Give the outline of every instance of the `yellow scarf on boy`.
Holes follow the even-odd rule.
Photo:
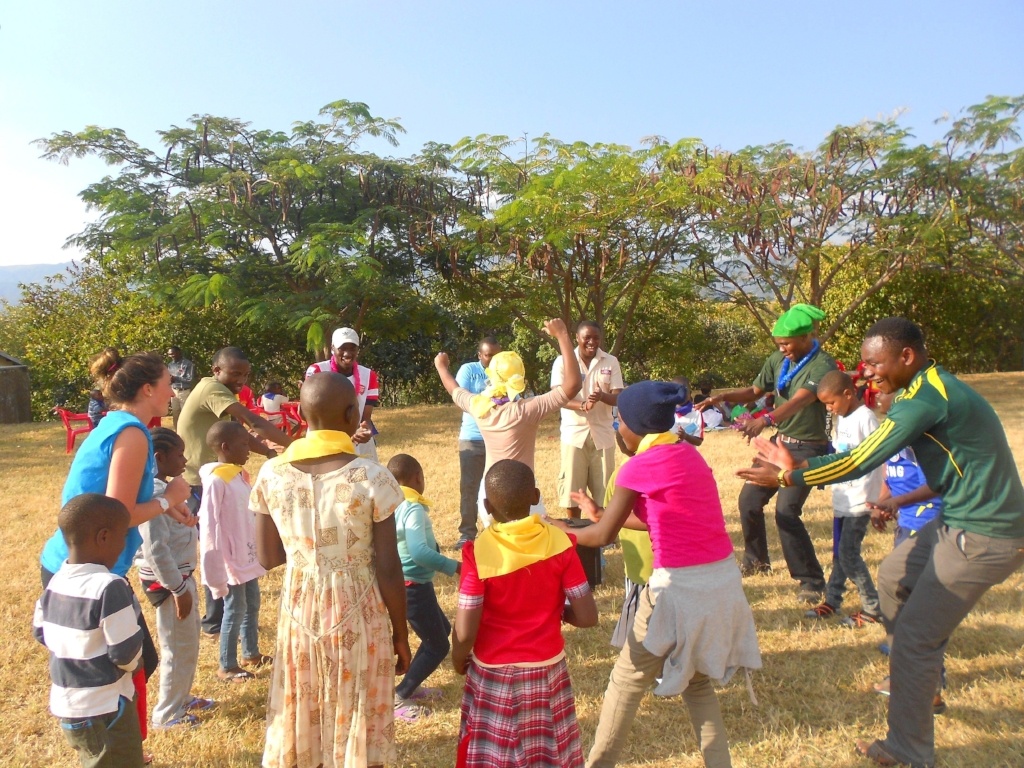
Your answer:
[[[432,502],[417,491],[405,485],[399,485],[403,493],[406,501],[419,503],[428,508],[433,506]]]
[[[474,545],[478,575],[481,580],[508,574],[559,554],[572,547],[572,542],[564,531],[541,521],[539,515],[533,514],[524,518],[504,523],[494,522],[479,535]]]
[[[235,464],[222,463],[212,470],[212,474],[219,478],[226,483],[230,483],[233,479],[241,473],[244,479],[248,484],[249,480],[248,474],[245,471],[243,466]]]
[[[349,435],[342,431],[336,430],[312,430],[307,432],[306,436],[292,442],[280,456],[281,461],[289,463],[304,460],[315,459],[342,453],[355,454],[355,447]]]

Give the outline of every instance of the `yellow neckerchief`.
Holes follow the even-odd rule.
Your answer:
[[[285,462],[290,463],[303,460],[315,459],[342,453],[355,454],[355,447],[349,435],[339,430],[309,430],[305,437],[293,441],[281,455],[280,459]]]
[[[222,463],[212,470],[212,474],[224,481],[225,483],[229,483],[237,476],[241,473],[245,481],[249,482],[248,474],[245,471],[243,466],[235,464]]]
[[[404,485],[399,486],[403,492],[406,501],[419,503],[428,508],[433,506],[432,502],[414,489]]]
[[[504,523],[494,522],[479,535],[474,545],[478,576],[482,580],[511,573],[557,555],[573,546],[569,538],[562,530],[542,522],[538,514],[532,514],[525,518]]]
[[[671,432],[665,432],[663,433],[656,433],[645,435],[642,439],[637,449],[636,454],[640,454],[653,447],[659,445],[674,444],[680,442],[680,436]]]

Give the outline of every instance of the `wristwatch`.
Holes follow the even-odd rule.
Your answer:
[[[164,496],[160,496],[155,499],[161,507],[162,511],[166,513],[169,509],[170,505],[169,501]]]

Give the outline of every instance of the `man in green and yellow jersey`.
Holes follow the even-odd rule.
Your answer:
[[[769,488],[837,483],[864,475],[907,446],[912,446],[930,488],[943,497],[942,514],[892,551],[879,568],[878,581],[883,619],[891,643],[888,733],[884,740],[857,743],[858,751],[880,765],[935,766],[932,700],[939,683],[943,656],[949,637],[988,588],[1005,580],[1024,563],[1024,490],[999,417],[982,397],[927,357],[921,328],[904,318],[885,318],[867,331],[861,352],[867,379],[876,383],[882,393],[898,393],[885,420],[874,433],[852,451],[796,462],[783,446],[755,440],[763,466],[738,471],[739,477]]]

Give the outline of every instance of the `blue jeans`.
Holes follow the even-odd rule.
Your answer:
[[[257,578],[240,585],[229,585],[229,593],[224,599],[224,615],[221,628],[220,647],[220,669],[224,671],[238,669],[237,644],[241,635],[242,655],[244,659],[251,659],[260,657],[258,642],[258,617],[260,605],[260,592]]]
[[[404,678],[396,688],[396,694],[403,698],[408,698],[417,690],[423,681],[439,667],[450,651],[449,635],[452,627],[438,604],[433,582],[406,586],[407,612],[407,622],[420,639],[421,643]]]
[[[838,556],[833,563],[832,570],[826,588],[826,601],[837,609],[842,603],[848,578],[859,592],[862,612],[876,616],[880,615],[879,597],[867,566],[861,555],[861,547],[870,519],[869,514],[856,517],[836,518],[841,521],[841,531],[838,544]]]

